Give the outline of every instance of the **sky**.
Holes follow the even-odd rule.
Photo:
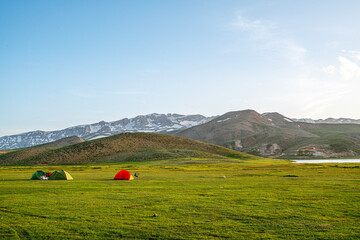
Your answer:
[[[260,113],[277,112],[292,118],[311,118],[316,119],[334,117],[360,118],[360,1],[303,1],[179,0],[166,1],[154,0],[121,1],[65,0],[45,1],[25,0],[0,0],[0,137],[35,130],[57,130],[76,125],[115,120],[153,113],[202,114],[206,116],[220,115],[230,111],[253,109]]]

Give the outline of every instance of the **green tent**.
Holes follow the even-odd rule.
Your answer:
[[[63,170],[57,170],[53,172],[48,179],[49,180],[73,180],[72,176],[67,172]]]
[[[41,177],[46,177],[46,173],[48,173],[41,170],[37,170],[39,171],[34,172],[31,178],[29,179],[32,180],[41,180]]]

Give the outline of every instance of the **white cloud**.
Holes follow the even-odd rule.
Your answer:
[[[324,73],[325,73],[330,76],[333,75],[338,75],[336,76],[339,81],[353,81],[351,80],[359,81],[360,79],[360,68],[358,64],[354,61],[350,60],[349,57],[339,56],[338,55],[338,59],[339,63],[337,67],[333,65],[329,65],[329,66],[323,68]],[[360,60],[360,59],[357,54],[351,54],[350,58],[352,58],[358,61]],[[350,52],[356,52],[354,51],[347,51]]]
[[[338,61],[339,59],[341,66],[340,64],[339,70],[344,80],[347,80],[356,79],[360,78],[360,67],[354,62],[353,62],[346,58],[341,56],[339,56]]]
[[[283,46],[285,52],[284,56],[288,59],[292,61],[291,62],[299,64],[303,64],[304,63],[304,59],[307,52],[307,49],[303,47],[300,46],[293,41],[285,39],[282,40],[278,42]]]
[[[229,25],[233,26],[237,30],[249,33],[250,40],[258,41],[257,42],[259,45],[259,49],[276,50],[274,51],[279,52],[282,56],[291,62],[295,64],[303,64],[305,56],[307,52],[306,48],[299,45],[292,39],[287,36],[286,32],[283,32],[280,28],[275,22],[271,21],[265,21],[261,19],[253,20],[247,19],[240,15],[238,15],[235,21],[234,21]]]
[[[350,59],[358,60],[357,56],[351,54],[349,57],[339,56],[337,64],[332,64],[317,70],[315,68],[300,79],[295,80],[297,92],[293,92],[289,97],[297,106],[298,111],[297,116],[317,118],[336,117],[354,117],[354,109],[359,108],[360,96],[357,91],[360,89],[360,68],[358,64]]]
[[[269,39],[273,37],[273,31],[277,28],[275,23],[271,22],[265,22],[262,20],[249,20],[239,15],[238,15],[235,21],[230,24],[235,27],[236,27],[236,29],[250,32],[251,36],[254,40],[258,40]]]
[[[267,95],[268,102],[261,102],[264,107],[276,108],[276,110],[293,117],[327,118],[331,116],[336,117],[354,117],[354,109],[360,108],[360,96],[357,92],[360,87],[360,51],[344,51],[337,59],[335,58],[332,63],[326,66],[319,66],[314,59],[310,59],[307,48],[302,46],[277,24],[273,22],[261,19],[251,20],[239,15],[231,25],[233,27],[249,38],[252,42],[256,44],[257,49],[268,51],[268,53],[276,58],[276,54],[284,59],[284,69],[275,70],[274,75],[279,74],[279,78],[275,81],[264,81],[266,91],[262,93]],[[286,64],[290,63],[295,67],[286,73]],[[283,74],[278,72],[283,70]],[[360,117],[359,113],[356,114]]]
[[[357,58],[355,59],[360,60],[360,51],[348,50],[342,50],[343,53],[349,54],[352,58]]]
[[[336,73],[337,72],[337,68],[333,65],[328,65],[330,66],[325,67],[322,69],[324,73],[326,73],[328,75],[332,75]]]

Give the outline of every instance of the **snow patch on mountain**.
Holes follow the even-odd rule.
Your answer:
[[[36,131],[20,134],[8,136],[0,137],[0,150],[28,147],[46,143],[58,140],[62,138],[73,136],[77,136],[86,140],[91,140],[126,132],[169,132],[184,129],[201,124],[205,123],[215,118],[216,117],[207,117],[200,115],[161,114],[153,113],[154,114],[142,115],[132,118],[126,118],[116,121],[108,122],[102,121],[98,123],[70,127],[62,130],[52,131]]]
[[[231,119],[232,118],[227,118],[223,120],[219,120],[217,121],[218,123],[227,121]]]
[[[287,118],[285,118],[283,119],[289,122],[293,122],[293,121]]]

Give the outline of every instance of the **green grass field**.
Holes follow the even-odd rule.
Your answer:
[[[106,239],[126,238],[151,239],[208,239],[219,238],[242,239],[360,239],[360,171],[359,164],[294,164],[279,160],[264,160],[250,162],[195,159],[173,159],[160,161],[111,164],[48,166],[16,166],[0,167],[0,238],[7,239]],[[74,181],[42,181],[28,180],[33,172],[38,169],[49,170],[64,169],[74,177]],[[139,173],[139,177],[133,181],[113,181],[113,177],[120,169],[128,169],[132,174]],[[155,212],[158,216],[152,217]]]

